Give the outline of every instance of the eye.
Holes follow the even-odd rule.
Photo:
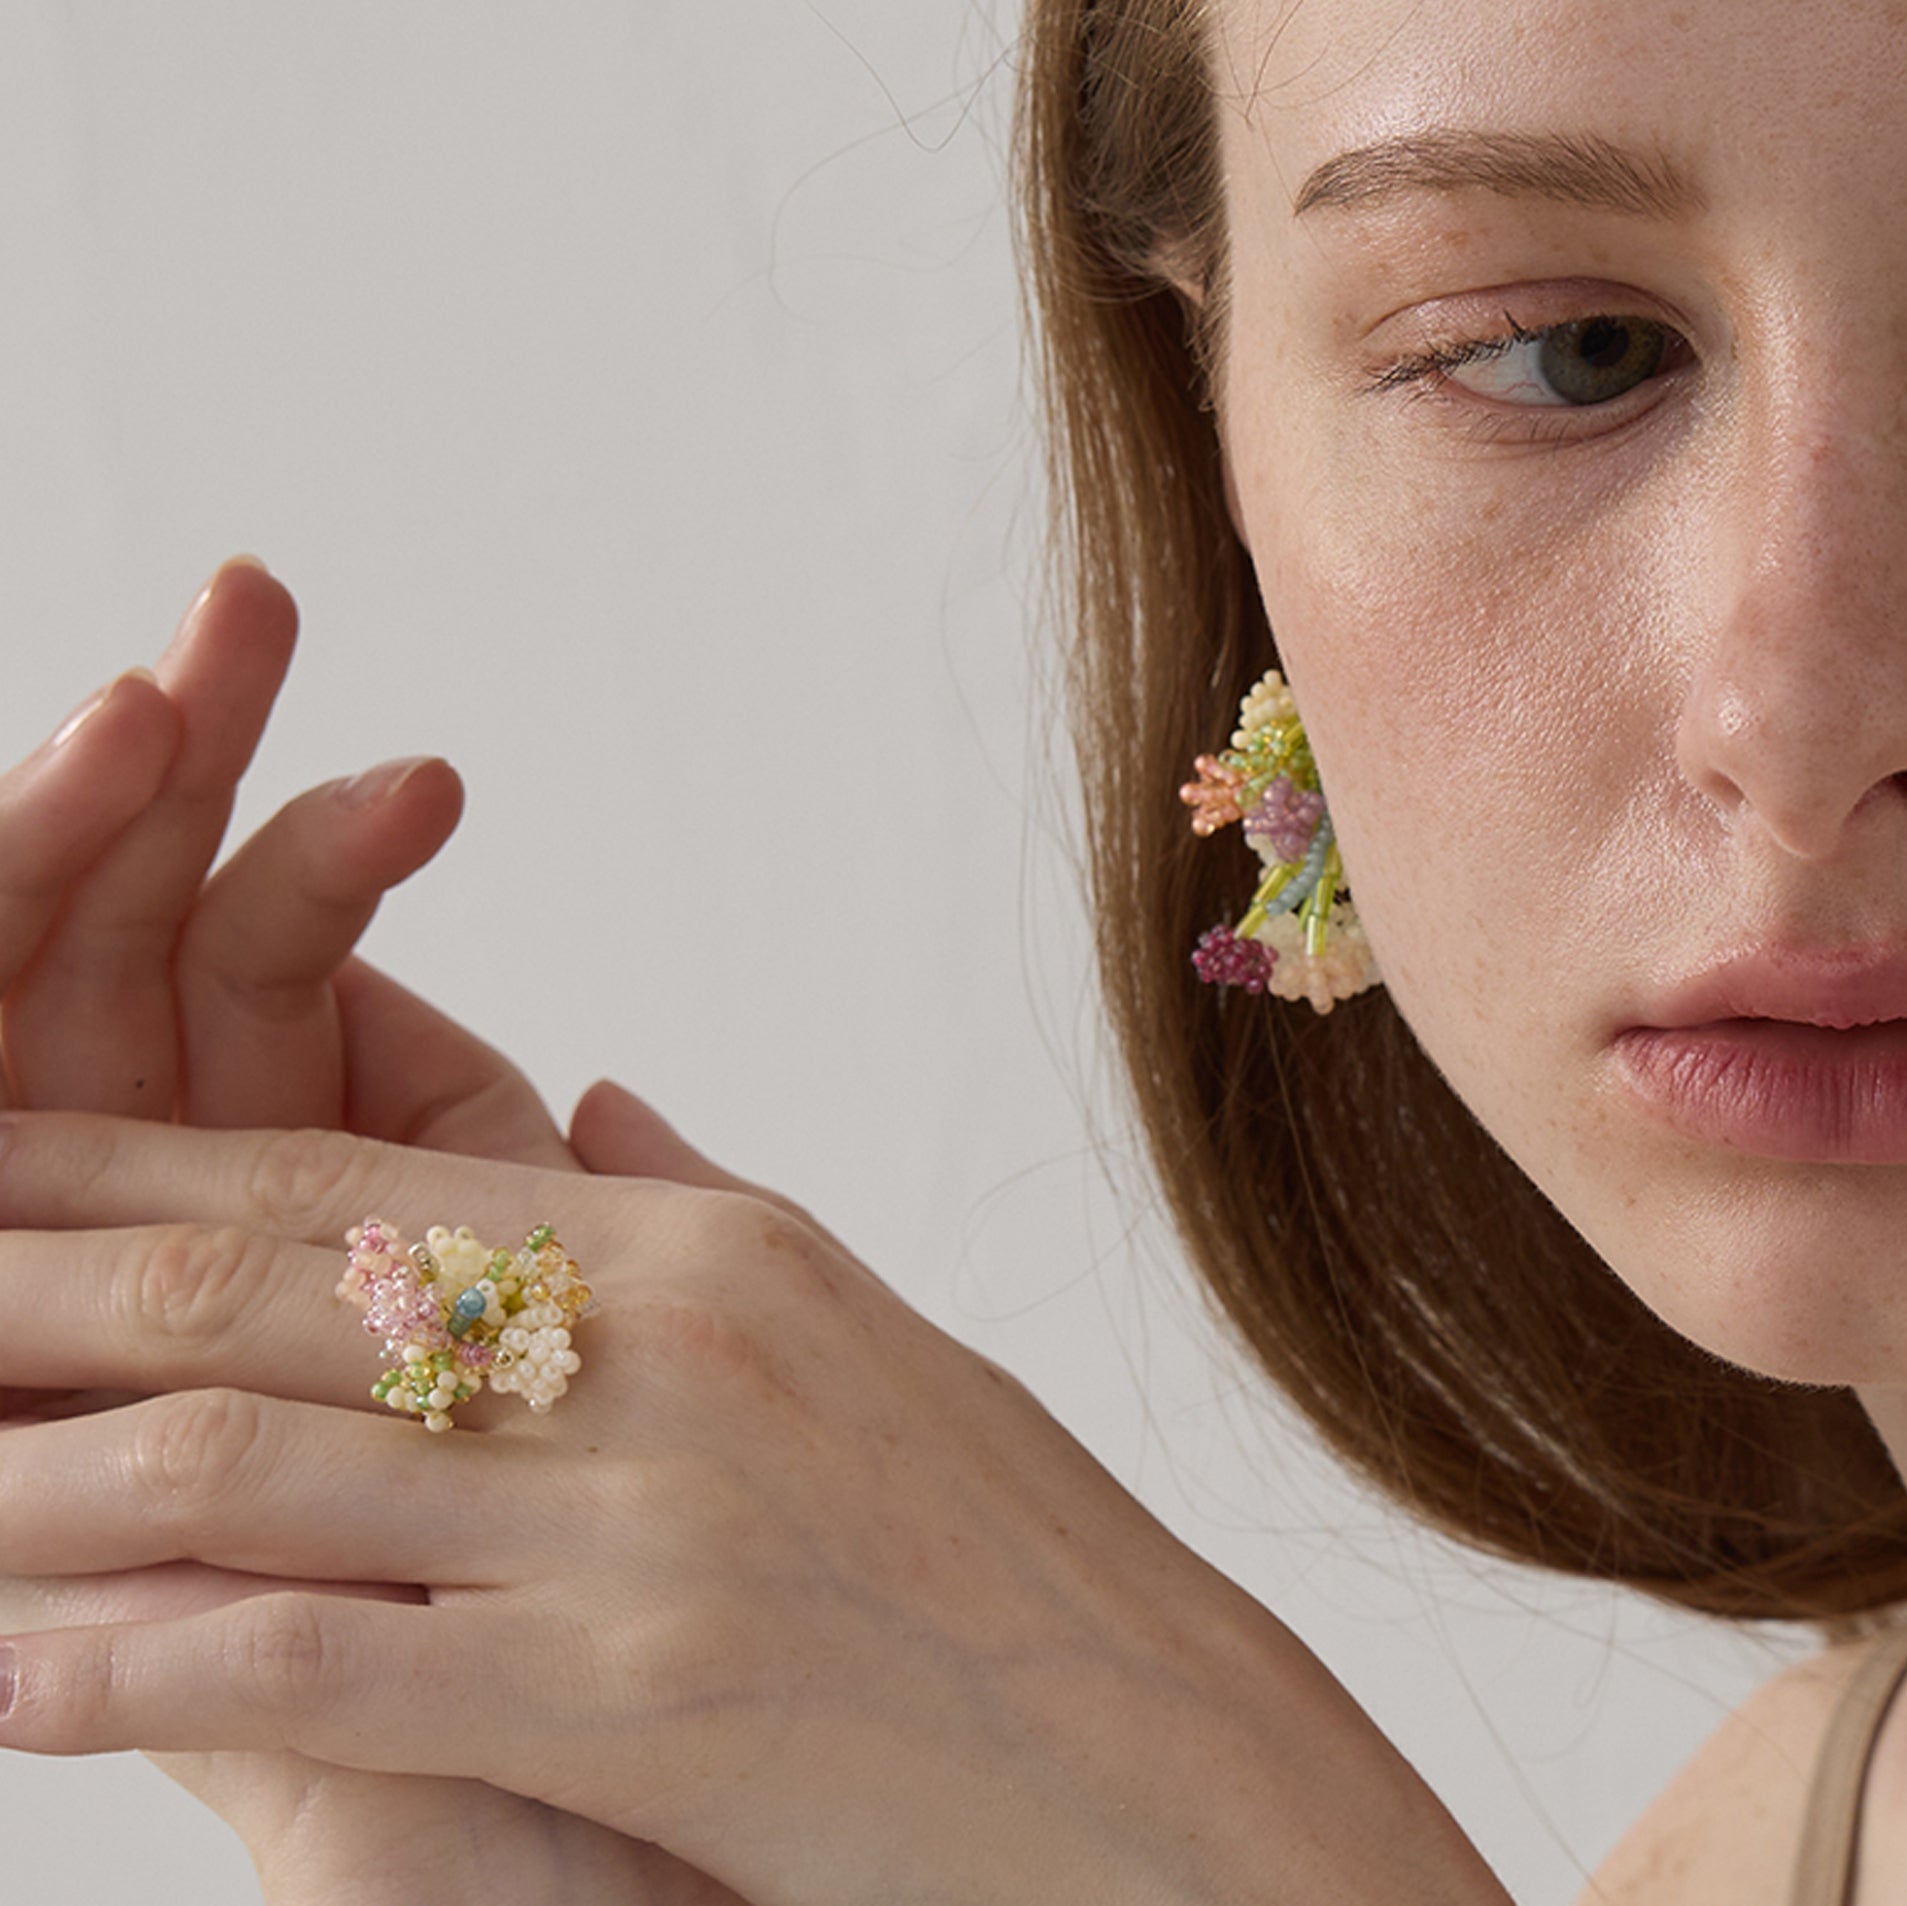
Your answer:
[[[1461,367],[1468,375],[1450,373],[1452,382],[1500,400],[1552,406],[1585,406],[1613,401],[1659,373],[1668,353],[1670,334],[1667,327],[1641,319],[1598,316],[1544,328],[1531,336],[1516,336],[1496,341],[1500,348],[1489,358]]]
[[[1611,403],[1674,367],[1686,345],[1670,326],[1642,317],[1603,314],[1527,330],[1506,317],[1508,334],[1434,345],[1385,369],[1368,387],[1374,390],[1452,385],[1514,408],[1584,408]]]

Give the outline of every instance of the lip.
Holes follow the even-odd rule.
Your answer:
[[[1622,1080],[1647,1109],[1686,1135],[1775,1160],[1861,1164],[1907,1164],[1907,940],[1828,950],[1767,946],[1722,960],[1647,1004],[1639,1020],[1617,1031],[1611,1048]]]

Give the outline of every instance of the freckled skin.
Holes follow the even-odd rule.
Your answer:
[[[1831,0],[1809,5],[1803,34],[1789,0],[1691,0],[1666,14],[1648,0],[1362,0],[1354,9],[1226,0],[1218,55],[1232,253],[1232,326],[1219,403],[1239,518],[1325,779],[1356,898],[1396,1001],[1454,1087],[1623,1279],[1674,1326],[1731,1361],[1794,1380],[1857,1384],[1898,1451],[1907,1450],[1907,1169],[1781,1163],[1682,1137],[1638,1107],[1610,1063],[1609,1040],[1649,996],[1735,949],[1787,934],[1827,946],[1907,929],[1907,699],[1907,162],[1907,8]],[[1298,184],[1328,157],[1388,134],[1437,125],[1583,133],[1675,154],[1699,180],[1707,205],[1677,225],[1481,192],[1292,218]],[[1560,413],[1360,385],[1437,337],[1500,335],[1505,306],[1528,328],[1623,313],[1671,327],[1686,358],[1612,404],[1566,415],[1566,442],[1521,442],[1516,429]]]

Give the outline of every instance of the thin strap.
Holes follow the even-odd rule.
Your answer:
[[[1907,1627],[1882,1636],[1853,1673],[1833,1713],[1816,1763],[1796,1866],[1792,1906],[1851,1906],[1859,1819],[1866,1772],[1886,1711],[1907,1668]]]

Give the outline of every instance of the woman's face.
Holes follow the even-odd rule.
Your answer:
[[[1789,1378],[1873,1387],[1907,1386],[1907,106],[1907,6],[1862,0],[1223,0],[1218,60],[1234,286],[1220,406],[1241,522],[1330,796],[1352,888],[1396,1003],[1467,1103],[1624,1279],[1669,1323],[1734,1362]]]

